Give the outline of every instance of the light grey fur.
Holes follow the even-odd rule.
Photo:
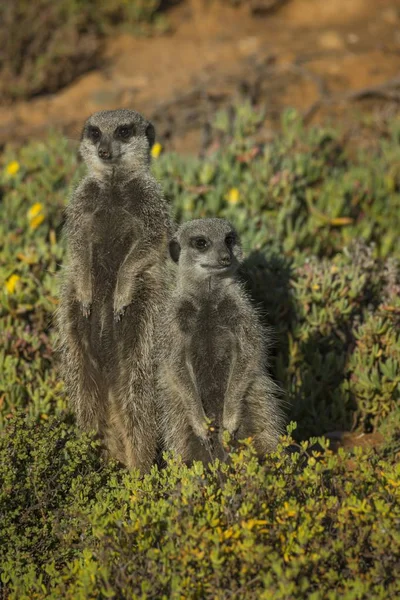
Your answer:
[[[226,459],[221,437],[225,429],[235,439],[253,438],[255,448],[260,458],[275,447],[283,426],[283,413],[281,409],[278,390],[266,371],[265,331],[241,284],[236,280],[236,271],[243,257],[239,237],[230,223],[222,219],[199,219],[183,224],[170,244],[170,254],[178,264],[176,289],[172,292],[162,317],[157,376],[159,410],[164,447],[181,455],[184,461],[201,460],[206,463],[215,458]],[[206,240],[208,247],[202,250],[195,247],[199,238]]]
[[[68,258],[61,294],[58,322],[63,371],[68,393],[80,427],[98,431],[111,455],[128,466],[146,473],[155,458],[157,442],[153,359],[152,354],[155,324],[164,299],[167,250],[170,227],[168,208],[160,187],[150,172],[150,150],[154,140],[154,127],[138,113],[128,110],[97,112],[86,121],[79,150],[89,170],[74,192],[66,212],[66,231],[68,246]]]

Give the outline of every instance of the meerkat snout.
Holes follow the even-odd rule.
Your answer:
[[[219,265],[222,267],[226,267],[231,266],[232,262],[232,258],[230,254],[225,252],[223,253],[221,253],[218,259]]]
[[[150,151],[155,139],[154,126],[136,111],[122,109],[124,110],[102,111],[95,113],[88,118],[82,131],[80,147],[80,154],[90,169],[99,174],[118,173],[119,171],[148,169],[150,162]]]
[[[112,145],[108,139],[106,138],[107,139],[102,139],[98,147],[98,156],[103,160],[109,160],[113,158],[112,149]]]
[[[170,244],[170,254],[172,259],[181,266],[179,271],[183,272],[186,268],[191,270],[193,275],[196,271],[199,277],[215,275],[231,276],[236,272],[242,260],[242,251],[238,237],[230,223],[220,219],[211,218],[194,220],[182,226],[178,236],[173,239]]]

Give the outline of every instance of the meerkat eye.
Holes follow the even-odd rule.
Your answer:
[[[133,134],[133,125],[122,125],[117,128],[115,134],[116,132],[116,137],[125,140],[129,139]]]
[[[206,238],[202,237],[197,237],[193,239],[192,242],[193,247],[199,250],[203,251],[207,249],[209,245],[209,244]]]
[[[94,126],[90,126],[88,130],[88,136],[93,142],[97,142],[100,138],[101,136],[101,132],[99,128]]]
[[[235,243],[235,235],[232,233],[231,233],[226,236],[225,241],[226,246],[229,248],[233,247],[233,246]]]

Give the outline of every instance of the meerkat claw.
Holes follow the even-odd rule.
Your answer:
[[[233,443],[237,443],[239,438],[238,435],[238,433],[239,429],[237,429],[231,433],[230,434],[231,442]]]
[[[121,321],[123,316],[125,312],[127,307],[125,306],[117,310],[114,310],[114,321],[117,322]]]
[[[214,448],[214,443],[212,438],[210,437],[206,437],[208,438],[200,438],[200,442],[202,446],[208,450],[212,451]]]
[[[90,316],[91,310],[91,304],[89,303],[82,303],[81,306],[82,313],[85,318],[87,318]]]

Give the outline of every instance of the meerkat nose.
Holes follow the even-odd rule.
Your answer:
[[[98,154],[101,159],[106,160],[111,158],[111,153],[109,149],[108,148],[100,147],[98,151]]]
[[[231,257],[227,254],[219,257],[218,261],[221,266],[229,266],[231,263]]]

